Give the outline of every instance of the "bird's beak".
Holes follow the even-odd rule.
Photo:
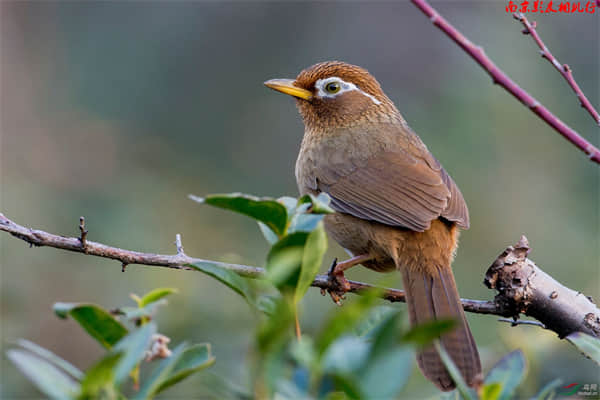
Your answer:
[[[265,82],[264,81],[264,85],[274,90],[302,99],[309,101],[313,98],[312,92],[305,89],[295,86],[294,85],[295,80],[287,79],[273,79]]]

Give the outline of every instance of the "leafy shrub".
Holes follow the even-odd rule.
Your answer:
[[[433,343],[438,348],[447,367],[457,383],[457,391],[439,395],[443,399],[456,398],[494,400],[511,399],[526,373],[527,365],[522,352],[518,350],[506,355],[488,373],[478,393],[468,388],[436,338],[442,333],[453,328],[453,321],[442,320],[407,329],[401,323],[403,316],[399,308],[381,305],[378,290],[372,290],[348,302],[329,316],[318,333],[313,336],[300,335],[297,315],[299,302],[306,293],[322,265],[327,243],[322,220],[325,214],[332,212],[327,195],[305,196],[299,199],[284,197],[278,199],[260,198],[239,194],[228,194],[193,199],[202,203],[241,213],[255,219],[271,248],[267,256],[265,277],[272,287],[260,289],[222,263],[206,261],[188,266],[215,278],[245,298],[249,305],[261,318],[254,336],[254,355],[251,366],[253,387],[228,390],[232,398],[317,399],[395,399],[408,380],[412,369],[415,349]],[[56,399],[126,399],[122,386],[130,379],[135,388],[130,397],[134,399],[149,399],[191,375],[212,365],[215,361],[209,344],[180,344],[170,351],[167,346],[168,339],[158,333],[153,317],[165,300],[176,289],[158,288],[141,297],[133,296],[137,306],[108,311],[94,304],[76,303],[56,303],[53,310],[61,318],[73,318],[83,329],[106,349],[106,354],[84,373],[53,353],[25,340],[20,340],[17,347],[8,351],[7,356],[46,396]],[[600,347],[598,339],[580,333],[569,336],[569,340],[596,362],[600,362]],[[554,380],[540,390],[537,399],[551,399],[560,382]],[[141,369],[152,369],[144,380],[140,381]]]

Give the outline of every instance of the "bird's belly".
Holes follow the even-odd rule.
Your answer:
[[[364,267],[380,272],[387,272],[395,269],[395,265],[393,260],[386,249],[381,247],[374,238],[379,230],[387,228],[379,223],[364,220],[347,214],[336,213],[325,216],[324,221],[325,229],[336,242],[355,256],[359,255],[368,254],[372,256],[374,260],[363,263]]]

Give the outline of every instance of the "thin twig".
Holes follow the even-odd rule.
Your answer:
[[[526,320],[518,320],[505,318],[501,318],[497,320],[500,322],[504,322],[509,323],[513,326],[522,325],[531,325],[540,327],[544,329],[547,329],[545,325],[542,323],[538,321]]]
[[[182,244],[181,236],[178,232],[178,234],[176,234],[176,238],[175,243],[178,256],[179,255],[185,255],[184,250]]]
[[[232,271],[246,278],[260,279],[265,277],[265,269],[258,267],[205,260],[188,256],[182,252],[174,255],[167,255],[137,252],[109,246],[91,241],[87,241],[87,251],[83,251],[79,238],[61,236],[43,231],[24,227],[10,220],[0,213],[0,231],[4,231],[34,246],[46,246],[120,261],[124,272],[126,265],[133,264],[163,267],[196,271],[198,270],[187,265],[206,262],[215,264],[222,268]],[[381,288],[361,282],[348,281],[350,286],[349,292],[360,295],[367,291],[375,289],[380,290],[380,297],[391,302],[405,302],[405,296],[404,291],[395,289]],[[461,299],[465,311],[481,314],[493,314],[501,316],[509,316],[501,312],[493,301],[486,301]],[[336,290],[335,284],[326,275],[317,275],[311,285],[324,290]]]
[[[79,224],[80,236],[79,238],[81,246],[84,250],[85,252],[87,244],[86,242],[88,232],[85,228],[85,219],[82,215],[79,219]]]
[[[596,111],[579,86],[576,82],[573,76],[572,69],[566,64],[563,65],[557,60],[544,43],[536,30],[536,22],[529,22],[527,18],[521,13],[514,13],[513,17],[522,23],[524,27],[523,34],[529,34],[540,49],[541,56],[550,62],[554,67],[563,77],[565,79],[576,95],[580,103],[581,107],[585,108],[599,126],[600,124],[600,114]]]
[[[485,53],[481,47],[475,45],[453,26],[432,7],[428,4],[426,0],[411,0],[413,4],[417,7],[430,19],[433,24],[441,30],[455,42],[481,66],[492,78],[494,83],[500,85],[553,128],[561,135],[570,142],[585,153],[594,162],[600,164],[600,150],[594,146],[553,114],[544,106],[519,86],[512,80],[499,68],[494,63]]]
[[[493,301],[485,301],[461,299],[462,305],[465,311],[481,314],[491,314],[514,319],[523,313],[543,323],[545,328],[555,332],[562,338],[575,331],[581,331],[600,337],[600,310],[585,296],[578,296],[578,293],[560,284],[536,266],[527,256],[530,250],[526,238],[522,237],[516,245],[507,247],[496,259],[486,274],[485,284],[492,289],[500,291]],[[205,260],[187,256],[182,250],[174,255],[169,255],[135,252],[88,241],[85,250],[81,247],[80,239],[76,237],[65,237],[18,225],[0,213],[0,231],[4,231],[34,246],[48,246],[120,261],[124,267],[128,264],[134,264],[167,267],[176,269],[197,270],[189,265],[201,263],[209,263],[247,278],[264,279],[266,274],[263,268]],[[391,302],[406,302],[405,292],[401,290],[378,287],[360,282],[348,281],[349,287],[348,292],[360,295],[368,291],[376,290],[381,298]],[[326,291],[339,290],[339,284],[326,275],[317,275],[310,285]],[[529,297],[523,296],[523,291],[527,292]]]

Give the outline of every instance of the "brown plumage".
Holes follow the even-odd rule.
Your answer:
[[[378,82],[363,68],[335,61],[317,64],[302,71],[294,81],[274,80],[264,83],[269,87],[296,97],[298,108],[305,125],[305,132],[296,165],[296,177],[301,194],[326,192],[331,198],[331,205],[338,212],[325,218],[325,228],[337,242],[355,256],[364,255],[369,259],[361,264],[375,271],[384,272],[397,269],[402,272],[411,323],[418,324],[440,318],[454,318],[457,322],[457,328],[441,337],[441,341],[468,383],[474,387],[481,382],[481,367],[477,350],[463,311],[451,268],[460,228],[469,228],[468,211],[460,190],[416,134],[410,128],[389,98],[384,94]],[[417,354],[418,364],[426,377],[442,390],[452,390],[455,385],[434,348],[430,347]],[[351,266],[342,263],[334,273],[343,279],[343,270]]]

